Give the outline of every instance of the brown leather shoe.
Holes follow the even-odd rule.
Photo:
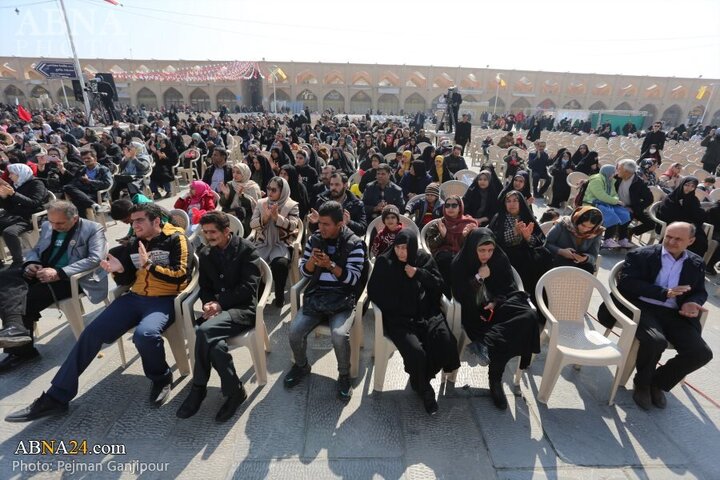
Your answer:
[[[647,411],[651,409],[652,401],[651,397],[650,386],[646,385],[639,385],[635,384],[634,387],[633,399],[638,406],[642,409]]]
[[[660,409],[665,409],[667,405],[666,397],[663,390],[655,386],[651,386],[650,391],[651,399],[654,406]]]

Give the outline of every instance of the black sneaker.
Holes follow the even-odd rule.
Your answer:
[[[507,400],[505,394],[501,381],[495,381],[497,382],[490,381],[490,394],[494,404],[498,409],[502,410],[506,410],[508,406]]]
[[[169,395],[171,390],[172,380],[172,374],[168,374],[165,379],[158,381],[154,381],[151,389],[150,398],[150,402],[157,406],[162,405],[167,399]]]
[[[241,385],[238,391],[229,396],[221,407],[216,415],[215,420],[219,422],[224,422],[232,418],[239,406],[246,400],[247,396],[243,385]]]
[[[207,387],[193,384],[187,398],[183,402],[176,413],[176,417],[183,419],[189,418],[197,413],[201,405],[207,394]]]
[[[0,348],[9,348],[16,347],[28,344],[32,342],[31,333],[26,328],[15,325],[11,325],[0,330]]]
[[[431,386],[428,386],[428,389],[425,390],[422,396],[423,398],[423,403],[426,411],[430,416],[435,415],[438,411],[438,404],[435,397],[435,393]]]
[[[40,418],[68,413],[68,405],[57,401],[44,392],[44,393],[29,406],[23,409],[13,413],[4,418],[6,422],[26,422],[35,420]]]
[[[337,391],[338,397],[342,400],[348,400],[351,398],[353,389],[352,390],[351,380],[349,375],[339,375],[337,382]]]
[[[302,378],[309,374],[311,370],[309,363],[303,366],[299,366],[294,364],[290,370],[284,378],[284,384],[287,388],[291,388],[298,384]]]
[[[0,373],[3,373],[11,371],[20,366],[27,363],[30,363],[40,358],[40,355],[37,349],[33,348],[29,353],[25,354],[21,354],[9,353],[0,363]]]

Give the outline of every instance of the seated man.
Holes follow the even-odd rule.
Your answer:
[[[139,142],[131,142],[123,148],[125,156],[121,161],[118,169],[119,173],[114,175],[113,184],[111,195],[112,200],[117,200],[120,196],[122,190],[126,189],[131,197],[143,190],[143,177],[151,171],[152,166],[150,157],[147,155],[144,144]]]
[[[712,352],[701,336],[701,326],[699,320],[707,294],[705,287],[703,259],[686,248],[694,242],[695,228],[691,223],[677,222],[668,225],[662,244],[643,247],[628,253],[618,280],[618,288],[641,312],[636,337],[639,342],[633,399],[642,409],[649,410],[652,404],[661,409],[667,405],[663,391],[669,391],[687,375],[708,363],[712,358]],[[677,349],[677,355],[657,369],[657,364],[669,342]]]
[[[402,189],[390,180],[391,169],[389,165],[385,164],[380,164],[377,169],[376,176],[376,180],[368,184],[363,194],[363,202],[365,207],[366,219],[368,223],[380,215],[384,207],[389,204],[393,204],[402,212],[405,206]]]
[[[58,169],[62,177],[64,196],[69,200],[77,207],[81,217],[85,218],[87,208],[98,208],[97,199],[97,192],[103,190],[110,188],[112,184],[112,175],[109,169],[102,165],[98,164],[97,156],[94,150],[86,150],[82,152],[82,159],[85,166],[79,170],[74,174],[69,173],[62,162],[57,162]]]
[[[69,402],[77,395],[80,376],[99,352],[103,344],[111,344],[131,328],[135,328],[133,339],[141,358],[145,375],[153,381],[150,397],[152,403],[159,406],[167,399],[171,389],[172,374],[166,361],[162,333],[174,320],[174,297],[187,286],[190,271],[189,264],[192,254],[183,230],[168,223],[162,224],[160,208],[153,204],[142,204],[134,207],[130,218],[135,233],[127,245],[114,248],[101,265],[106,272],[113,273],[117,285],[130,285],[130,292],[117,298],[85,329],[51,382],[52,386],[29,406],[6,417],[7,422],[22,422],[67,412]]]
[[[40,356],[33,344],[34,323],[39,320],[43,310],[71,296],[70,276],[98,267],[106,252],[107,246],[104,228],[100,224],[79,218],[77,208],[71,203],[64,201],[56,201],[48,205],[48,221],[43,224],[37,245],[28,252],[22,269],[6,269],[0,273],[0,283],[3,287],[0,297],[0,309],[4,327],[0,332],[0,347],[4,348],[7,355],[0,363],[0,373],[7,372]],[[79,281],[79,285],[92,303],[99,303],[107,297],[108,288],[107,277],[101,270],[100,273],[85,276]]]
[[[204,214],[199,223],[209,247],[201,250],[199,265],[199,283],[203,314],[197,321],[193,383],[190,393],[177,412],[178,418],[189,418],[197,412],[207,393],[207,385],[211,372],[211,367],[215,368],[220,376],[222,393],[227,399],[216,415],[216,420],[221,422],[230,419],[246,398],[245,390],[236,373],[226,340],[254,327],[260,273],[257,264],[259,260],[253,244],[231,233],[228,214],[214,211]]]
[[[228,183],[233,180],[232,167],[227,162],[228,155],[227,151],[223,148],[216,146],[213,151],[211,159],[213,164],[205,171],[202,181],[211,186],[212,190],[216,192],[220,192],[220,186],[224,183]]]
[[[351,231],[362,238],[365,234],[367,227],[363,202],[348,190],[348,180],[346,175],[341,172],[335,172],[330,177],[329,189],[325,192],[319,195],[317,203],[308,216],[309,228],[313,232],[317,230],[318,214],[316,210],[323,204],[329,200],[333,200],[340,203],[344,210],[344,223]]]
[[[357,287],[360,283],[366,256],[364,243],[343,224],[343,207],[335,201],[328,201],[319,208],[318,232],[308,238],[300,264],[300,270],[303,276],[311,280],[305,291],[303,306],[293,320],[290,328],[289,339],[294,356],[295,363],[284,379],[285,386],[290,388],[298,384],[302,378],[311,372],[306,354],[308,334],[323,321],[328,321],[332,332],[332,342],[338,362],[338,396],[343,400],[349,399],[352,394],[350,375],[350,354],[349,335],[354,319],[353,312],[356,302]]]

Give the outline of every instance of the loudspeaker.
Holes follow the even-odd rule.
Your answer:
[[[72,87],[75,100],[82,103],[84,101],[83,98],[83,94],[81,85],[79,81],[80,80],[72,80]]]
[[[109,83],[112,88],[112,101],[118,101],[117,90],[114,80],[113,73],[98,73],[94,76],[104,82]]]

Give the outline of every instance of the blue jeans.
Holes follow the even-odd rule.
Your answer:
[[[113,302],[83,331],[70,353],[53,379],[48,394],[54,399],[66,404],[77,395],[79,378],[100,350],[103,344],[111,344],[131,328],[136,327],[132,338],[141,357],[145,375],[153,381],[161,381],[170,374],[170,368],[166,362],[162,333],[174,320],[174,297],[147,297],[128,292]]]
[[[622,206],[618,205],[611,205],[601,202],[594,202],[594,206],[600,210],[603,215],[603,226],[606,228],[610,228],[619,225],[625,225],[631,221],[631,216],[628,210]]]
[[[290,327],[289,338],[290,344],[296,365],[303,366],[308,362],[306,353],[307,347],[307,336],[324,320],[329,320],[332,341],[338,364],[339,375],[349,375],[350,369],[350,350],[349,335],[353,324],[354,318],[352,309],[346,310],[333,315],[327,319],[305,315],[301,309],[293,320]]]

